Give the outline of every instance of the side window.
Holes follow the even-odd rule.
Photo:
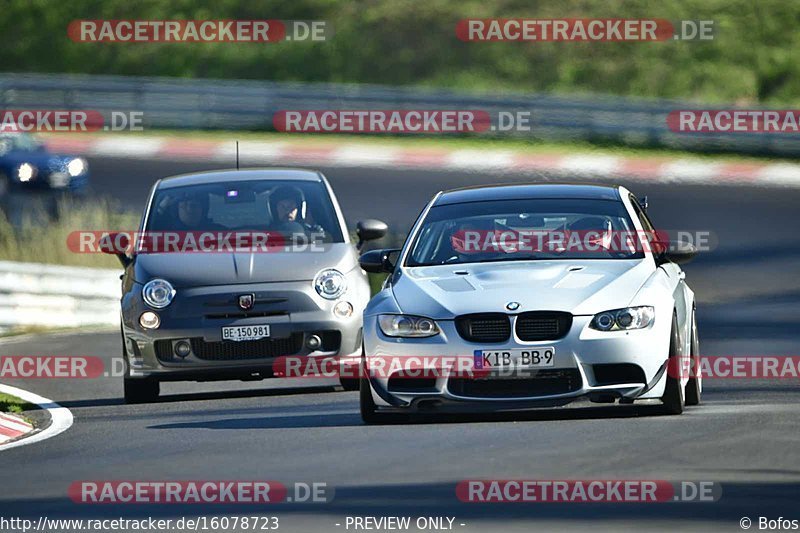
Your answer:
[[[651,251],[657,255],[665,250],[668,245],[669,239],[663,232],[657,232],[654,228],[648,217],[639,204],[639,203],[635,196],[631,195],[630,198],[633,208],[642,225],[642,227],[646,235],[646,239],[650,243]]]
[[[654,228],[649,219],[640,206],[638,201],[634,195],[630,195],[630,200],[632,204],[634,210],[643,228],[647,232],[655,232]]]

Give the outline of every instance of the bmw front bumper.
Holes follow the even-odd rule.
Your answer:
[[[422,359],[442,357],[454,359],[472,358],[477,350],[489,350],[554,348],[553,366],[532,370],[527,378],[516,378],[497,375],[466,377],[451,366],[449,372],[442,372],[426,380],[409,380],[382,372],[367,372],[375,406],[389,409],[418,410],[434,406],[444,409],[463,410],[500,410],[530,407],[544,407],[564,405],[583,398],[604,402],[660,398],[664,391],[669,347],[670,321],[657,318],[651,326],[640,330],[603,332],[588,328],[592,316],[574,316],[571,328],[564,338],[552,341],[523,342],[514,335],[506,342],[485,344],[469,342],[460,337],[453,320],[437,320],[441,333],[432,338],[394,338],[385,336],[378,326],[376,316],[365,317],[364,338],[367,367],[376,366],[376,358],[414,356]]]

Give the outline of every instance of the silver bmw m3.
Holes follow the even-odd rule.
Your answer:
[[[683,370],[699,358],[694,295],[679,264],[691,259],[696,249],[687,242],[669,243],[653,226],[642,203],[623,187],[542,184],[477,187],[438,193],[423,210],[401,250],[373,250],[362,255],[359,262],[365,271],[389,273],[381,292],[372,298],[364,311],[364,349],[360,391],[361,416],[368,423],[379,422],[400,413],[428,411],[489,411],[564,405],[579,399],[605,403],[660,400],[668,413],[682,413],[684,406],[700,403],[701,378]]]

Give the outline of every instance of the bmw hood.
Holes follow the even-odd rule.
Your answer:
[[[406,268],[393,285],[393,292],[401,312],[445,319],[464,314],[482,312],[506,312],[506,305],[511,301],[520,303],[519,312],[538,310],[566,311],[576,315],[589,315],[610,309],[625,307],[656,269],[650,260],[559,260],[554,261],[483,263]]]
[[[298,281],[312,280],[319,271],[328,268],[334,268],[345,274],[358,265],[352,244],[347,243],[322,244],[319,251],[270,252],[254,253],[247,252],[235,253],[212,252],[206,253],[150,253],[137,255],[135,259],[135,278],[137,282],[144,283],[154,278],[164,278],[177,288],[267,282]]]

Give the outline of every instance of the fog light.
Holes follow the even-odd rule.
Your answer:
[[[306,341],[306,345],[309,349],[314,350],[318,350],[321,345],[321,340],[319,336],[315,335],[311,335]]]
[[[143,313],[140,317],[139,322],[142,327],[146,329],[154,329],[158,328],[160,324],[160,318],[156,313],[149,311]]]
[[[174,351],[177,356],[184,358],[188,356],[191,352],[191,348],[190,343],[184,340],[180,340],[174,344]]]
[[[340,318],[345,318],[350,317],[353,313],[353,307],[351,303],[346,301],[339,301],[335,306],[333,310],[334,314]]]

